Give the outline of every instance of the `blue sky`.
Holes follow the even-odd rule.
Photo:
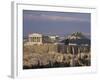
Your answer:
[[[91,14],[89,13],[83,13],[67,12],[61,12],[45,11],[37,11],[27,10],[23,10],[23,32],[24,36],[26,36],[31,33],[39,33],[53,35],[65,35],[75,32],[82,32],[86,34],[90,34],[91,30]]]

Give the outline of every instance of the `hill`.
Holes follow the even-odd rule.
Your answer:
[[[60,41],[66,44],[65,45],[71,44],[82,45],[90,45],[91,43],[90,39],[89,39],[84,35],[80,32],[75,32],[73,33],[69,35],[68,35],[67,39]]]

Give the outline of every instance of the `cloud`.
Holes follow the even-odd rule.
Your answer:
[[[54,15],[42,14],[38,15],[30,14],[25,14],[24,17],[24,19],[29,20],[35,20],[40,21],[38,20],[42,20],[46,21],[44,20],[57,21],[70,21],[83,22],[89,22],[89,19],[87,18],[74,16],[69,16],[65,15],[67,16],[63,15],[65,16],[61,15]]]

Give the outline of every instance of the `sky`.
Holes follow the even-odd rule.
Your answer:
[[[67,12],[63,12],[47,11],[41,11],[27,10],[23,10],[23,32],[24,36],[28,36],[28,34],[33,33],[40,33],[46,35],[57,35],[61,36],[73,33],[74,32],[82,32],[88,35],[90,35],[91,29],[91,14],[89,13],[83,13]]]

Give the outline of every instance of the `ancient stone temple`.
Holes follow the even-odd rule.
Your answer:
[[[28,39],[29,43],[32,44],[42,44],[43,40],[42,42],[43,38],[42,40],[42,34],[36,33],[32,33],[34,34],[29,34]]]

